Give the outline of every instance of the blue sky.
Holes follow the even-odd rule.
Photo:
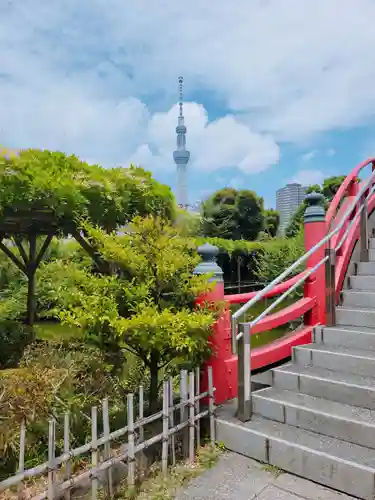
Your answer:
[[[293,179],[305,184],[316,183],[331,175],[346,173],[366,157],[375,154],[375,31],[372,24],[375,14],[375,0],[237,0],[233,2],[191,0],[187,3],[170,0],[80,0],[36,0],[20,1],[11,0],[0,3],[0,144],[9,147],[31,147],[57,149],[109,167],[134,162],[152,171],[156,178],[175,187],[175,171],[172,155],[175,144],[177,77],[181,74],[185,78],[187,141],[191,154],[189,169],[189,197],[191,203],[226,185],[252,189],[264,197],[266,206],[275,206],[275,190]]]

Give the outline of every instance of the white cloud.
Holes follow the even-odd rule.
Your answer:
[[[303,162],[307,162],[314,158],[315,157],[317,152],[314,150],[308,152],[304,154],[303,154],[301,158]]]
[[[317,184],[321,184],[323,180],[327,177],[322,171],[316,170],[302,169],[297,172],[292,179],[293,182],[296,182],[305,186]]]
[[[249,127],[239,122],[234,116],[228,115],[213,122],[209,122],[206,110],[202,105],[195,103],[185,103],[184,108],[185,122],[187,126],[187,147],[191,152],[190,168],[202,171],[210,172],[223,168],[236,166],[244,172],[249,174],[261,172],[279,161],[279,147],[271,137],[252,132]],[[133,162],[144,162],[160,168],[174,168],[172,157],[172,152],[176,145],[176,138],[175,129],[178,113],[177,105],[175,105],[166,113],[157,113],[152,116],[148,124],[147,136],[144,138],[149,142],[143,144],[131,158]],[[154,156],[152,159],[152,149]]]
[[[174,112],[153,116],[144,104],[155,97],[161,109],[168,109],[176,93],[176,76],[183,73],[191,91],[203,88],[224,103],[232,114],[209,124],[204,108],[192,103],[187,108],[188,142],[195,168],[211,171],[220,167],[236,165],[246,173],[260,172],[278,160],[279,152],[275,140],[298,141],[322,132],[364,124],[375,118],[375,96],[372,83],[375,79],[374,30],[375,4],[374,0],[299,0],[237,1],[235,10],[229,2],[191,0],[188,4],[165,0],[161,4],[144,0],[95,0],[79,2],[72,0],[30,0],[26,2],[5,2],[0,9],[0,141],[9,146],[32,146],[62,149],[109,165],[128,158],[136,158],[160,167],[169,165],[174,142],[173,129],[175,122]]]

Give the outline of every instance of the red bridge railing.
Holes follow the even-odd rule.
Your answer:
[[[315,194],[308,197],[309,206],[305,213],[305,222],[304,235],[306,253],[261,291],[224,296],[223,287],[219,283],[215,293],[217,299],[223,298],[229,306],[216,326],[213,341],[214,354],[210,361],[217,381],[216,398],[218,404],[235,397],[239,398],[239,417],[247,421],[251,407],[250,376],[251,371],[264,368],[291,356],[292,346],[311,343],[313,327],[323,324],[335,324],[335,309],[356,241],[361,240],[361,260],[368,260],[367,219],[375,208],[375,158],[370,158],[356,167],[344,180],[330,204],[325,217],[323,208],[318,206],[319,199]],[[250,335],[267,331],[295,320],[304,315],[303,325],[296,330],[267,345],[250,350]],[[242,315],[261,299],[279,297],[256,318],[248,322],[240,323]],[[303,297],[279,311],[272,313],[270,312],[295,290],[303,284],[304,288]],[[364,182],[358,178],[361,172],[366,166],[371,166],[372,170]],[[230,304],[244,304],[230,319]],[[302,267],[306,268],[294,276],[287,278]]]

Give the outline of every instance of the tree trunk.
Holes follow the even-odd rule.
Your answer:
[[[34,324],[36,312],[36,299],[35,294],[36,274],[34,269],[28,275],[28,282],[27,305],[27,313],[26,322],[29,326],[33,326]]]
[[[156,413],[158,409],[158,372],[159,374],[158,358],[157,354],[153,353],[152,352],[149,366],[150,374],[149,399],[149,409],[151,414]]]
[[[27,315],[26,322],[29,326],[33,326],[35,320],[36,308],[35,288],[36,282],[36,261],[37,257],[36,240],[36,235],[32,233],[29,237],[29,257],[27,265],[28,288],[27,305]]]

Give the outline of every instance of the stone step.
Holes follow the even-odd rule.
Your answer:
[[[250,422],[243,424],[234,419],[230,421],[219,409],[216,420],[218,441],[223,443],[227,449],[275,466],[294,474],[365,500],[374,499],[375,469],[374,450],[278,422],[271,421],[255,415]]]
[[[292,363],[273,369],[273,386],[276,388],[299,392],[313,396],[324,398],[329,400],[360,407],[375,410],[375,378],[361,376],[349,373],[328,370],[323,368],[298,366]]]
[[[362,276],[357,275],[355,276],[350,276],[349,279],[349,287],[350,289],[359,290],[364,290],[375,291],[375,276]],[[374,261],[375,259],[375,252],[374,254]]]
[[[357,265],[357,275],[375,275],[375,261],[371,261],[367,262],[359,262]]]
[[[339,345],[344,347],[365,350],[369,349],[375,351],[375,329],[363,327],[355,327],[348,325],[339,325],[341,326],[329,327],[323,327],[321,336],[316,335],[316,343],[321,344],[335,346]]]
[[[375,311],[375,292],[356,290],[343,290],[342,293],[342,298],[343,306],[348,308],[352,307],[356,307],[373,308]]]
[[[348,325],[360,327],[366,327],[370,328],[375,327],[375,309],[367,309],[363,307],[359,308],[353,306],[349,307],[341,306],[343,307],[337,307],[336,312],[336,325]]]
[[[308,430],[370,448],[375,448],[375,411],[331,401],[321,398],[300,393],[272,388],[267,388],[253,393],[253,412],[265,418]]]
[[[293,348],[293,354],[295,363],[304,366],[311,365],[319,368],[323,368],[334,371],[349,373],[372,377],[375,373],[375,351],[353,349],[335,345],[309,344],[311,345],[297,346]]]

